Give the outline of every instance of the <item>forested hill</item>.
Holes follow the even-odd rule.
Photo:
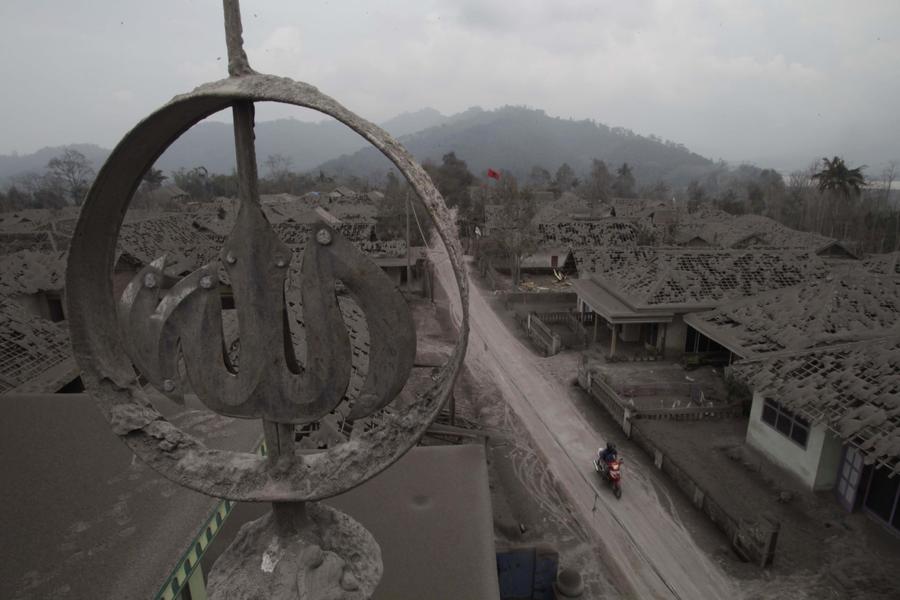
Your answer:
[[[421,161],[430,160],[439,163],[442,156],[451,151],[467,162],[472,172],[483,173],[489,168],[509,170],[519,178],[526,178],[535,164],[553,172],[563,163],[568,163],[581,177],[589,173],[592,158],[604,160],[612,168],[626,161],[633,166],[635,175],[639,182],[649,183],[661,179],[674,186],[682,186],[712,170],[714,163],[682,146],[653,137],[644,137],[622,128],[613,128],[591,121],[578,121],[552,117],[540,110],[515,107],[505,107],[490,111],[473,108],[450,118],[444,123],[401,138],[405,146]],[[356,152],[325,163],[319,167],[327,173],[342,176],[354,175],[365,178],[381,178],[391,166],[373,147]]]
[[[483,174],[488,168],[508,170],[525,179],[536,164],[554,173],[562,163],[568,163],[581,178],[588,175],[592,158],[604,159],[612,170],[623,162],[631,164],[638,182],[647,184],[662,179],[674,187],[682,186],[712,170],[713,162],[679,145],[585,120],[579,121],[550,117],[542,111],[515,107],[505,107],[490,111],[474,108],[450,117],[428,108],[400,115],[381,124],[386,130],[401,139],[420,161],[429,160],[440,162],[442,156],[451,151],[467,162],[471,171]],[[290,159],[290,169],[298,172],[315,171],[321,168],[327,173],[380,180],[391,166],[386,159],[359,136],[341,124],[331,120],[314,123],[291,119],[257,122],[256,131],[257,155],[261,174],[265,175],[267,156],[279,154]],[[183,135],[159,160],[156,166],[166,172],[203,166],[211,173],[230,173],[234,167],[233,132],[230,124],[208,121],[199,124]],[[45,149],[29,155],[0,156],[0,181],[27,171],[42,172],[50,159],[71,147],[82,152],[95,169],[99,168],[110,150],[87,144]]]
[[[261,121],[256,124],[256,149],[261,173],[265,175],[265,160],[270,155],[279,154],[289,159],[291,169],[300,172],[310,171],[325,161],[366,147],[365,140],[345,126],[333,120],[310,122],[293,119]],[[229,174],[235,167],[233,132],[231,124],[212,121],[205,121],[193,127],[174,143],[155,165],[167,173],[180,168],[189,169],[203,165],[210,173]],[[95,170],[99,169],[111,150],[90,144],[73,144],[66,146],[44,148],[32,154],[0,155],[0,186],[7,179],[28,172],[42,173],[51,159],[60,155],[68,148],[82,152]],[[434,109],[426,108],[415,112],[404,113],[382,123],[382,127],[395,136],[402,136],[444,122],[447,118]]]

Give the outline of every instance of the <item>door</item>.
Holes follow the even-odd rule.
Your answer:
[[[836,487],[836,493],[839,501],[844,508],[848,511],[853,511],[856,503],[857,492],[861,478],[864,465],[862,453],[858,449],[851,446],[846,446],[843,460]]]

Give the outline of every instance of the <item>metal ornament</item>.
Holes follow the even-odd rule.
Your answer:
[[[252,71],[242,47],[238,1],[223,0],[230,76],[177,97],[139,123],[114,149],[87,194],[70,248],[66,284],[70,336],[86,388],[93,395],[112,428],[139,457],[169,479],[191,489],[222,499],[274,502],[273,526],[284,541],[307,529],[343,528],[340,535],[325,535],[335,552],[348,551],[347,540],[356,539],[357,550],[378,553],[377,544],[354,521],[323,505],[303,504],[337,495],[377,475],[415,445],[448,398],[463,361],[468,338],[468,292],[453,218],[425,171],[394,138],[307,84]],[[380,270],[326,222],[319,223],[303,255],[299,281],[306,324],[307,364],[302,369],[294,356],[283,293],[292,253],[275,234],[260,208],[253,131],[255,101],[274,101],[310,108],[344,123],[374,145],[397,166],[430,212],[454,271],[462,308],[459,336],[453,352],[438,374],[400,403],[393,403],[407,384],[415,355],[415,329],[404,299]],[[164,291],[165,256],[138,272],[118,301],[113,297],[112,274],[117,238],[129,203],[143,175],[181,134],[204,118],[230,106],[233,110],[240,206],[235,226],[219,255],[231,283],[239,316],[241,355],[239,369],[230,365],[223,349],[218,264],[207,264]],[[294,451],[293,425],[315,421],[335,410],[345,393],[350,375],[350,346],[335,294],[335,279],[348,289],[365,315],[371,338],[367,379],[345,418],[361,419],[380,414],[368,427],[357,427],[347,442],[310,455]],[[155,388],[179,402],[191,390],[213,411],[233,417],[262,419],[269,457],[212,449],[168,422],[150,403],[136,377],[134,365]],[[343,591],[371,595],[381,570],[358,563],[353,569],[303,549],[307,583],[323,580],[323,563],[337,576]],[[183,358],[186,377],[179,370],[179,358]]]

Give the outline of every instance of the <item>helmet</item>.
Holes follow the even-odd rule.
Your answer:
[[[616,447],[614,443],[610,442],[608,442],[607,445],[607,450],[612,451],[616,451]]]

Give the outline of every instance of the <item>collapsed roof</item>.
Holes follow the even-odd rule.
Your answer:
[[[894,474],[900,474],[900,335],[792,353],[780,353],[770,357],[739,362],[732,366],[734,376],[746,382],[756,393],[776,399],[786,407],[813,422],[823,423],[839,437],[863,451],[867,464],[879,463],[892,470]]]
[[[627,248],[609,248],[599,252],[578,252],[576,258],[580,273],[613,290],[629,301],[632,306],[671,307],[690,309],[715,306],[726,301],[824,278],[829,272],[828,266],[813,252],[805,250],[776,250],[694,249],[641,247]]]
[[[11,296],[21,294],[32,294],[49,291],[58,292],[64,288],[64,276],[66,264],[66,252],[46,252],[30,250],[22,250],[9,254],[0,256],[0,296]]]
[[[724,304],[713,310],[686,316],[684,321],[699,331],[742,357],[749,358],[773,352],[804,349],[900,333],[900,279],[873,274],[862,270],[807,281],[799,286],[776,290]]]
[[[77,377],[77,368],[71,355],[68,333],[64,327],[31,314],[17,303],[8,299],[0,298],[0,393],[16,392],[55,392]]]

